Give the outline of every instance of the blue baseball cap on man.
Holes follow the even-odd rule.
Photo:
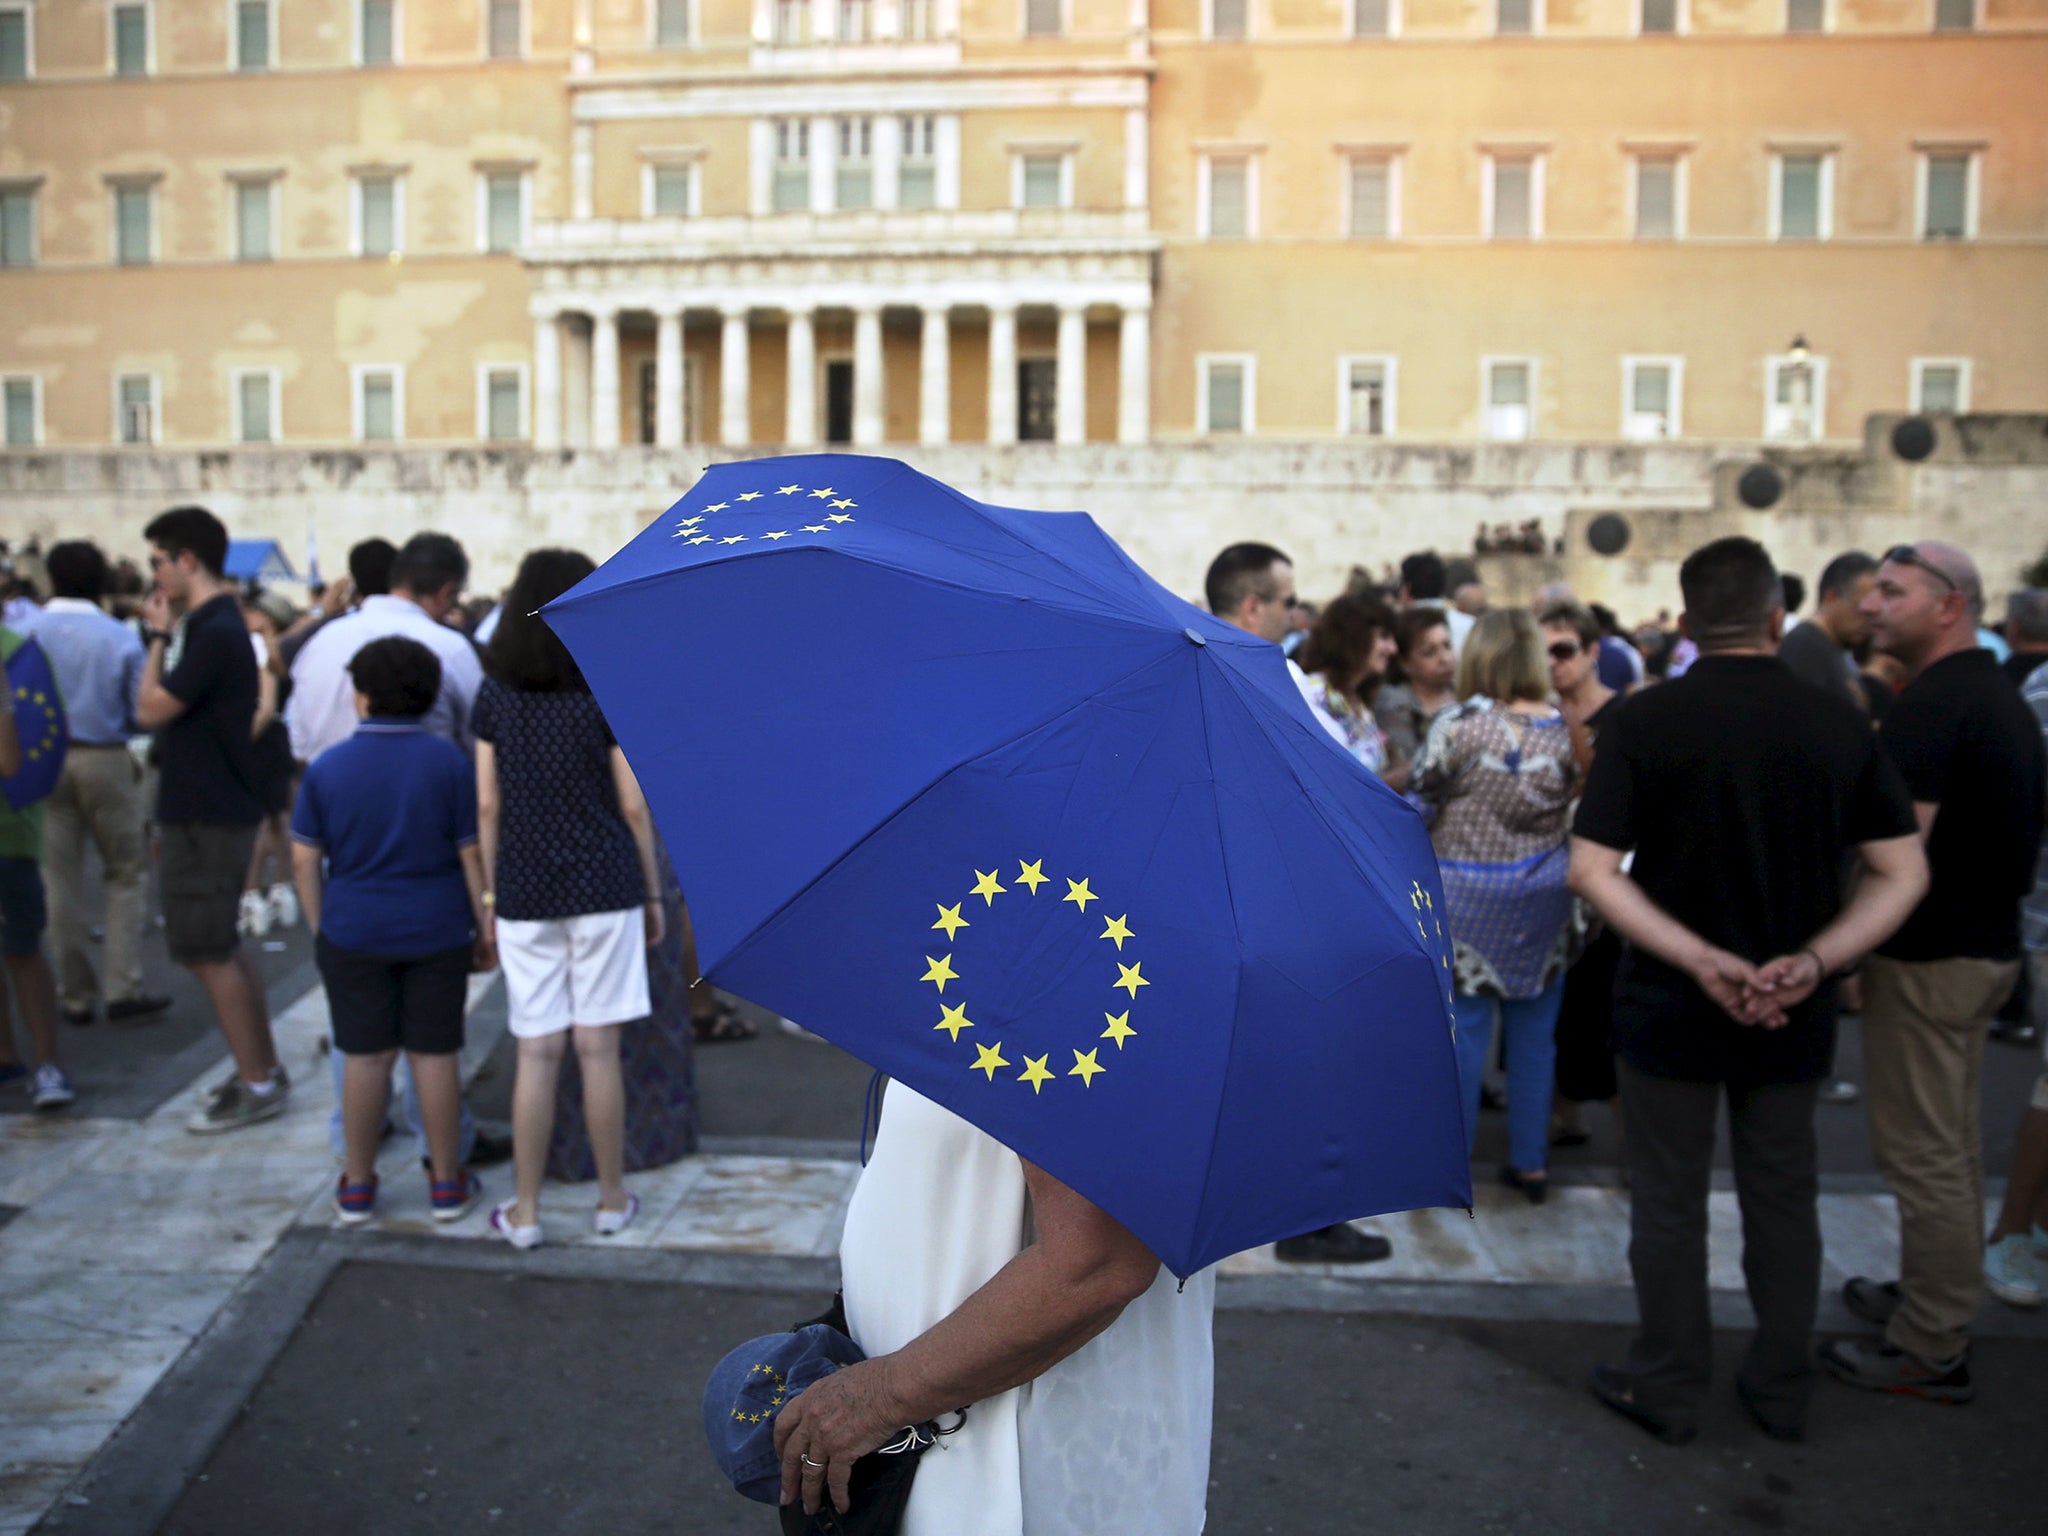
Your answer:
[[[840,1330],[821,1323],[752,1339],[729,1352],[712,1371],[706,1385],[703,1404],[705,1433],[715,1460],[741,1494],[762,1503],[777,1504],[780,1500],[781,1464],[774,1450],[773,1428],[776,1415],[785,1404],[816,1381],[866,1357],[857,1345]]]

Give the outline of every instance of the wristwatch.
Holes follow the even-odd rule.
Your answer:
[[[143,636],[146,645],[152,643],[161,642],[168,646],[172,639],[172,634],[168,631],[157,629],[145,629]]]

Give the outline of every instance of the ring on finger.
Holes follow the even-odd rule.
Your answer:
[[[807,1454],[800,1452],[800,1461],[805,1467],[822,1470],[826,1467],[826,1463],[812,1460]]]

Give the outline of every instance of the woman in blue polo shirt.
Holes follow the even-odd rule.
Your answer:
[[[362,722],[352,736],[321,754],[307,769],[292,819],[294,874],[331,1009],[334,1047],[344,1054],[343,1123],[346,1151],[334,1208],[342,1224],[372,1220],[377,1190],[375,1166],[396,1055],[405,1050],[417,1090],[430,1159],[432,1216],[438,1221],[456,1221],[476,1204],[482,1185],[461,1163],[459,1054],[463,1040],[468,973],[495,965],[486,913],[474,778],[463,752],[422,725],[441,688],[441,662],[419,641],[389,636],[362,647],[348,665]]]

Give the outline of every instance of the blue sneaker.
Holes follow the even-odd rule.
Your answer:
[[[2043,1293],[2039,1271],[2032,1243],[2028,1237],[2015,1233],[2001,1238],[1987,1248],[1984,1263],[1986,1288],[2000,1301],[2017,1308],[2032,1309],[2042,1306]]]
[[[58,1064],[46,1062],[37,1067],[30,1091],[32,1107],[38,1110],[53,1110],[67,1107],[75,1101],[76,1095],[74,1086],[67,1073]]]

